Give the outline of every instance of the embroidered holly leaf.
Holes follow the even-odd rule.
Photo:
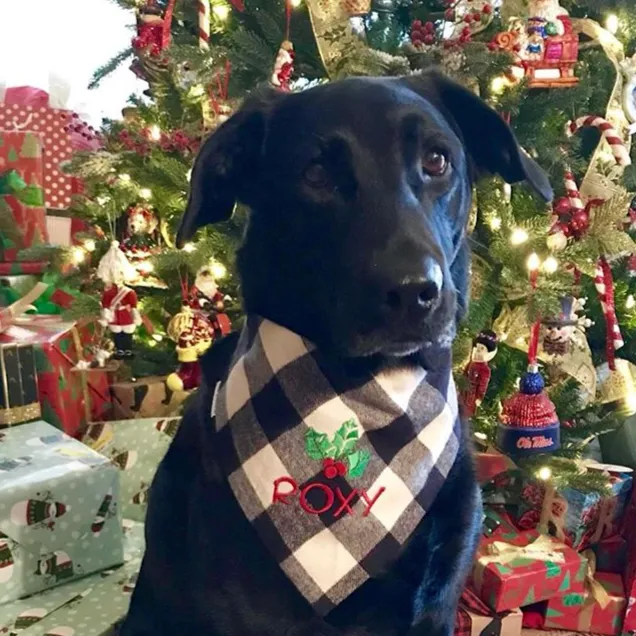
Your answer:
[[[319,433],[311,427],[306,433],[305,437],[306,445],[306,453],[311,459],[320,460],[327,458],[335,459],[336,457],[334,444],[329,439],[327,435],[323,433]]]
[[[348,455],[347,459],[349,464],[348,476],[352,478],[358,478],[363,475],[370,460],[370,452],[365,449],[356,451]]]
[[[359,439],[358,425],[354,419],[350,419],[343,423],[341,427],[335,432],[333,440],[333,444],[336,450],[336,458],[342,458],[353,452],[356,444]]]

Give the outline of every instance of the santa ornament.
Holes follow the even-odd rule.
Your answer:
[[[170,45],[172,16],[175,2],[175,0],[170,0],[165,12],[158,6],[154,0],[149,0],[137,10],[137,35],[132,41],[132,45],[135,51],[141,54],[156,57]]]
[[[295,56],[294,47],[291,41],[285,40],[281,45],[274,64],[274,69],[270,80],[272,85],[284,91],[288,92],[291,90],[290,85],[291,78],[294,70],[294,60]]]
[[[462,392],[460,398],[462,416],[467,417],[472,417],[484,398],[491,378],[491,371],[489,363],[495,356],[497,352],[498,342],[495,332],[483,329],[473,341],[473,346],[471,354],[471,360],[463,372],[468,386]]]
[[[136,271],[120,248],[118,241],[113,241],[108,251],[100,260],[97,271],[98,278],[104,283],[105,287],[101,300],[101,323],[110,330],[115,346],[114,359],[129,359],[133,357],[133,334],[142,321],[137,306],[138,300],[136,292],[124,283],[135,278]]]
[[[208,319],[212,326],[215,340],[216,339],[231,333],[231,323],[225,311],[225,303],[232,299],[219,291],[212,269],[208,266],[204,266],[198,271],[193,285],[190,291],[189,299],[188,303],[191,309],[200,314]]]

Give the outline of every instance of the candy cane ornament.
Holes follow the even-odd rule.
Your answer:
[[[568,166],[564,176],[564,182],[567,196],[572,207],[575,211],[585,209],[585,206],[583,202],[573,172]]]
[[[569,122],[567,129],[568,136],[572,136],[585,127],[592,127],[596,128],[601,132],[602,136],[609,145],[615,160],[619,166],[627,166],[631,165],[631,160],[629,152],[623,141],[611,123],[599,116],[585,116]]]
[[[209,50],[210,30],[210,22],[211,18],[210,7],[210,0],[198,0],[199,33],[199,48],[206,51]]]

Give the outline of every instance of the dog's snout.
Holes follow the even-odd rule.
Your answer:
[[[405,278],[388,289],[385,300],[386,304],[394,313],[407,314],[412,313],[421,314],[426,313],[434,307],[440,295],[443,281],[442,269],[431,259],[427,259],[420,275]]]

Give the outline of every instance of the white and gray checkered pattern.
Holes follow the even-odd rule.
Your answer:
[[[370,374],[323,355],[308,341],[281,326],[256,317],[249,317],[240,339],[227,379],[217,389],[213,406],[221,461],[232,489],[242,509],[290,579],[321,615],[329,612],[368,579],[384,570],[396,557],[431,506],[455,460],[459,446],[457,399],[449,365],[434,375],[417,366],[403,367]],[[351,421],[358,432],[350,450],[369,459],[360,476],[341,475],[326,478],[322,460],[307,453],[307,431],[323,434],[335,441],[344,422]],[[288,494],[282,501],[274,497],[276,480],[282,477],[292,478],[279,486],[278,492]],[[350,470],[354,460],[350,454],[343,462]]]

